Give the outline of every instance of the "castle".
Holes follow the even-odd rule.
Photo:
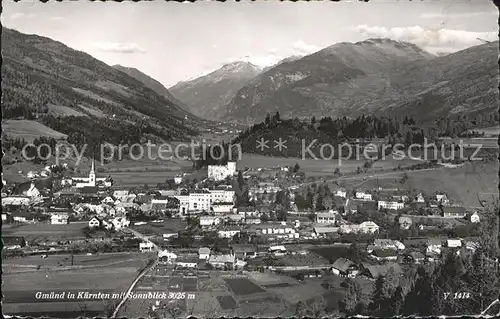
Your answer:
[[[220,181],[232,176],[236,173],[236,162],[232,162],[228,161],[226,165],[208,165],[208,178],[218,181]]]

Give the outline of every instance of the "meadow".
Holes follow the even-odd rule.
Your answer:
[[[57,240],[70,239],[85,238],[83,230],[89,224],[84,222],[75,223],[77,222],[64,225],[42,224],[41,223],[33,224],[8,224],[2,225],[2,234],[5,236],[22,236],[28,241],[33,240],[46,239]]]

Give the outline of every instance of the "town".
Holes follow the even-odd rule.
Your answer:
[[[116,254],[139,253],[150,262],[143,270],[141,282],[159,272],[167,275],[168,281],[158,286],[171,292],[169,299],[195,299],[196,287],[204,276],[230,276],[234,283],[226,282],[237,297],[238,291],[255,285],[249,280],[255,273],[266,274],[278,281],[285,277],[302,282],[327,278],[358,280],[365,286],[374,280],[392,274],[400,278],[417,266],[434,262],[450,252],[462,255],[472,255],[479,246],[480,228],[483,213],[481,208],[470,209],[456,204],[444,192],[428,194],[424,190],[347,188],[318,178],[307,179],[298,162],[293,166],[238,170],[237,163],[230,161],[223,165],[208,165],[204,170],[207,177],[198,181],[190,179],[189,174],[180,174],[155,188],[124,189],[114,184],[110,177],[98,177],[93,160],[87,176],[72,176],[68,165],[48,166],[41,172],[30,171],[27,176],[32,181],[14,185],[5,184],[2,196],[2,226],[6,262],[18,263],[19,258],[34,258],[48,259],[70,254],[72,267],[76,256],[103,256]],[[157,300],[141,311],[162,311],[161,302]],[[232,296],[226,296],[220,307],[226,310],[224,303],[235,304]],[[261,171],[271,171],[265,178]],[[65,267],[64,263],[58,261],[58,267]],[[256,285],[256,293],[263,291]]]

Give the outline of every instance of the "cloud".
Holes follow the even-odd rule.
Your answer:
[[[54,16],[50,18],[51,20],[56,21],[60,21],[65,20],[65,17],[58,16]]]
[[[441,19],[462,18],[467,18],[480,16],[485,15],[496,15],[499,13],[496,11],[487,11],[483,12],[478,12],[456,13],[448,13],[444,12],[436,13],[424,13],[420,15],[420,18],[425,19]]]
[[[131,43],[109,42],[99,42],[94,44],[94,47],[101,51],[105,52],[122,53],[127,54],[140,53],[144,53],[147,51],[145,50],[135,43]]]
[[[322,49],[322,48],[317,46],[304,43],[302,40],[298,40],[292,44],[292,48],[293,52],[291,52],[291,55],[306,55],[314,53]]]
[[[398,41],[404,41],[412,43],[430,52],[453,52],[484,43],[478,38],[490,41],[497,41],[498,37],[496,32],[473,32],[462,30],[440,29],[427,29],[419,26],[407,27],[395,27],[391,28],[376,26],[359,25],[353,30],[368,38],[389,38]]]
[[[23,19],[27,19],[35,17],[37,15],[34,13],[30,13],[26,14],[21,12],[16,12],[18,13],[13,13],[10,18],[13,20]]]

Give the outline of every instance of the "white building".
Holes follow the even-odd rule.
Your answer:
[[[211,207],[211,193],[206,191],[196,191],[189,194],[189,212],[193,212],[210,211]]]
[[[69,222],[69,215],[66,213],[55,213],[51,215],[51,224],[56,224],[61,225],[68,224]]]
[[[118,217],[111,219],[111,223],[116,230],[118,230],[124,227],[128,227],[130,224],[130,220],[129,220],[125,217]]]
[[[449,205],[450,203],[449,199],[448,199],[446,194],[445,194],[440,193],[436,194],[436,201],[441,204],[444,205]]]
[[[38,189],[35,186],[34,182],[32,182],[29,189],[26,192],[26,196],[27,196],[33,199],[33,198],[37,198],[40,197],[40,193]]]
[[[368,200],[372,200],[372,195],[369,193],[361,190],[357,190],[355,194],[356,199]]]
[[[368,233],[374,233],[379,231],[379,226],[373,222],[371,221],[366,221],[359,224],[359,225],[361,232]]]
[[[154,248],[154,244],[151,242],[142,242],[140,243],[139,244],[139,250],[142,252],[149,252],[153,250]]]
[[[215,226],[219,224],[220,224],[221,221],[219,217],[211,216],[201,216],[199,220],[200,224],[200,226]]]
[[[459,239],[448,239],[447,242],[447,247],[454,248],[458,248],[462,246],[462,241]]]
[[[227,162],[227,164],[225,165],[208,165],[208,178],[218,181],[226,179],[228,177],[232,177],[236,172],[236,162]]]
[[[347,193],[346,189],[342,188],[338,189],[337,188],[337,192],[336,190],[335,196],[339,196],[340,197],[345,198],[347,197]]]
[[[339,215],[337,211],[330,210],[329,212],[322,212],[316,213],[316,223],[329,224],[335,223],[335,222],[339,217]]]
[[[218,202],[225,203],[234,203],[235,201],[235,191],[231,189],[225,188],[215,188],[217,189],[207,190],[209,191],[211,195],[211,199],[212,203]]]
[[[183,179],[184,178],[180,175],[176,175],[174,178],[174,182],[175,184],[179,184],[182,183]]]
[[[210,248],[204,247],[200,247],[198,251],[199,259],[204,260],[208,260],[210,257],[211,252]]]
[[[89,221],[89,228],[96,228],[101,226],[101,220],[98,218],[94,216],[95,217],[92,217]]]
[[[422,193],[419,193],[416,197],[416,202],[420,203],[424,203],[425,201],[425,199]]]
[[[234,205],[232,204],[221,203],[215,202],[217,203],[212,203],[212,211],[216,214],[227,214],[232,212],[234,207]]]
[[[399,210],[404,208],[404,202],[387,199],[383,199],[378,201],[378,210],[383,209],[395,210]]]
[[[478,223],[480,222],[480,218],[478,213],[477,212],[476,210],[470,217],[471,224],[472,223]]]
[[[219,230],[218,232],[218,236],[221,238],[228,238],[230,239],[234,237],[235,235],[240,233],[242,231],[238,228],[226,228],[228,229]]]

